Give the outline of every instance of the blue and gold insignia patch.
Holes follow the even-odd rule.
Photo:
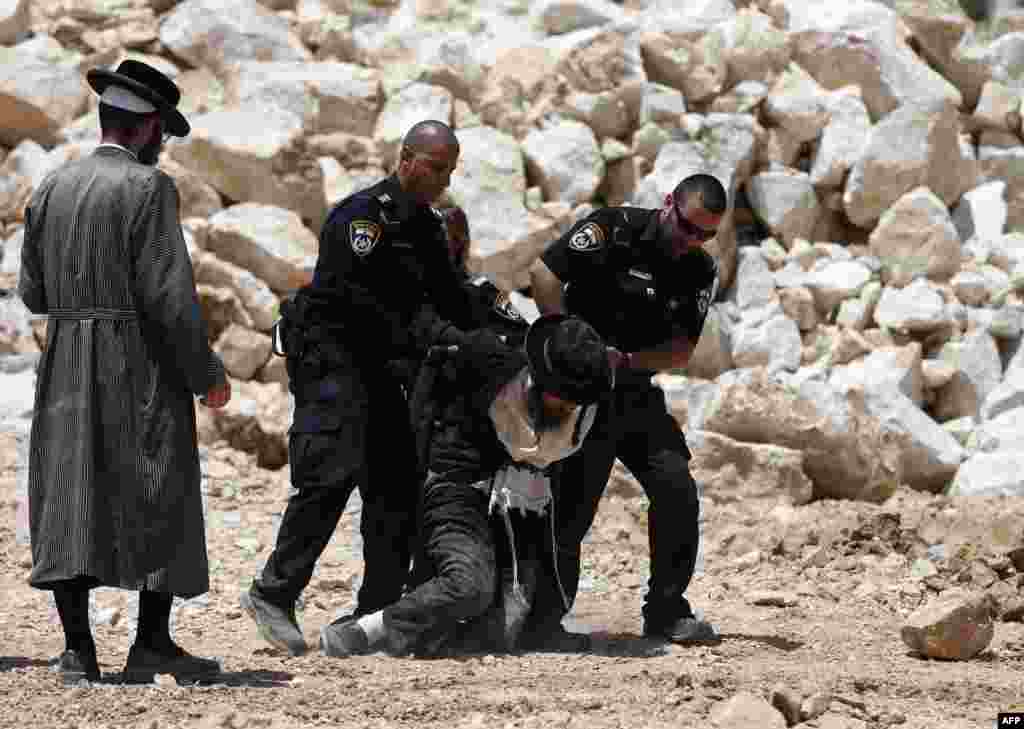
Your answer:
[[[365,256],[371,252],[373,248],[379,240],[381,235],[381,228],[377,223],[367,220],[355,220],[350,222],[350,240],[353,251],[360,257]]]
[[[590,222],[579,228],[571,237],[569,243],[569,247],[575,251],[584,252],[593,250],[597,250],[603,247],[605,236],[604,232],[600,226],[596,223]]]

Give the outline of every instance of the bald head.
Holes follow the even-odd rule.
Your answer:
[[[416,123],[407,133],[402,141],[402,157],[412,154],[429,152],[440,147],[459,147],[458,140],[453,130],[446,124],[437,120],[427,120]]]
[[[423,204],[432,204],[449,184],[451,175],[456,167],[459,155],[459,143],[454,131],[445,123],[435,120],[426,120],[415,124],[404,137],[400,152],[397,174],[402,189]]]

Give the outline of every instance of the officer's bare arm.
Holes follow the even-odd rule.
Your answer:
[[[650,350],[637,351],[630,353],[630,366],[634,368],[662,371],[666,371],[685,367],[689,360],[697,343],[685,335],[671,340],[662,345]]]
[[[548,267],[541,258],[537,258],[529,269],[531,292],[534,300],[542,314],[565,313],[565,309],[563,293],[563,285],[561,281]]]

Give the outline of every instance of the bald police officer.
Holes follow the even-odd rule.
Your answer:
[[[694,572],[699,545],[699,492],[687,466],[690,456],[681,428],[667,410],[663,391],[650,381],[654,373],[684,367],[697,343],[717,285],[717,265],[701,245],[713,238],[727,206],[727,193],[715,177],[699,173],[683,179],[658,209],[604,207],[577,223],[536,261],[530,271],[532,293],[542,313],[566,312],[591,323],[608,344],[620,351],[615,392],[601,409],[593,429],[582,449],[564,463],[557,495],[556,511],[560,574],[570,601],[575,599],[580,573],[580,544],[591,526],[616,456],[640,482],[650,502],[649,533],[651,572],[643,611],[645,635],[682,643],[714,641],[718,634],[710,624],[696,618],[684,594]],[[539,595],[529,642],[538,647],[573,646],[572,634],[566,634],[560,623],[564,611],[559,598]]]
[[[354,616],[375,612],[400,598],[408,572],[419,488],[414,441],[401,379],[387,363],[397,360],[419,358],[431,344],[458,344],[470,306],[449,259],[441,217],[430,205],[447,187],[460,152],[454,132],[440,121],[418,122],[404,137],[396,174],[337,203],[323,226],[314,277],[282,310],[281,336],[296,410],[288,441],[293,492],[281,522],[275,547],[260,575],[240,600],[269,643],[299,656],[308,648],[293,612],[299,596],[311,578],[317,560],[330,539],[354,487],[358,484],[363,502],[361,528],[365,565]]]

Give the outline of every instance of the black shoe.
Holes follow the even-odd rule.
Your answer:
[[[367,634],[355,620],[343,618],[321,628],[319,646],[326,656],[338,658],[366,655],[372,652]]]
[[[217,661],[193,656],[172,642],[165,647],[157,648],[135,643],[130,650],[123,674],[123,682],[129,684],[143,684],[152,683],[156,674],[171,674],[179,684],[200,683],[214,680],[220,675],[220,666]]]
[[[559,621],[558,625],[538,627],[525,630],[521,635],[519,641],[519,648],[526,652],[557,653],[585,653],[591,650],[591,637],[587,634],[567,631]]]
[[[95,651],[77,650],[66,650],[62,654],[53,670],[59,674],[64,685],[73,686],[84,680],[91,682],[98,682],[101,678]]]
[[[253,586],[240,595],[240,604],[256,624],[262,637],[274,647],[287,652],[294,656],[301,656],[309,649],[295,616],[294,607],[286,610],[262,598]]]
[[[656,622],[645,620],[644,627],[644,636],[659,639],[682,645],[715,644],[721,642],[721,638],[716,629],[711,623],[697,618],[691,615],[670,621]]]

